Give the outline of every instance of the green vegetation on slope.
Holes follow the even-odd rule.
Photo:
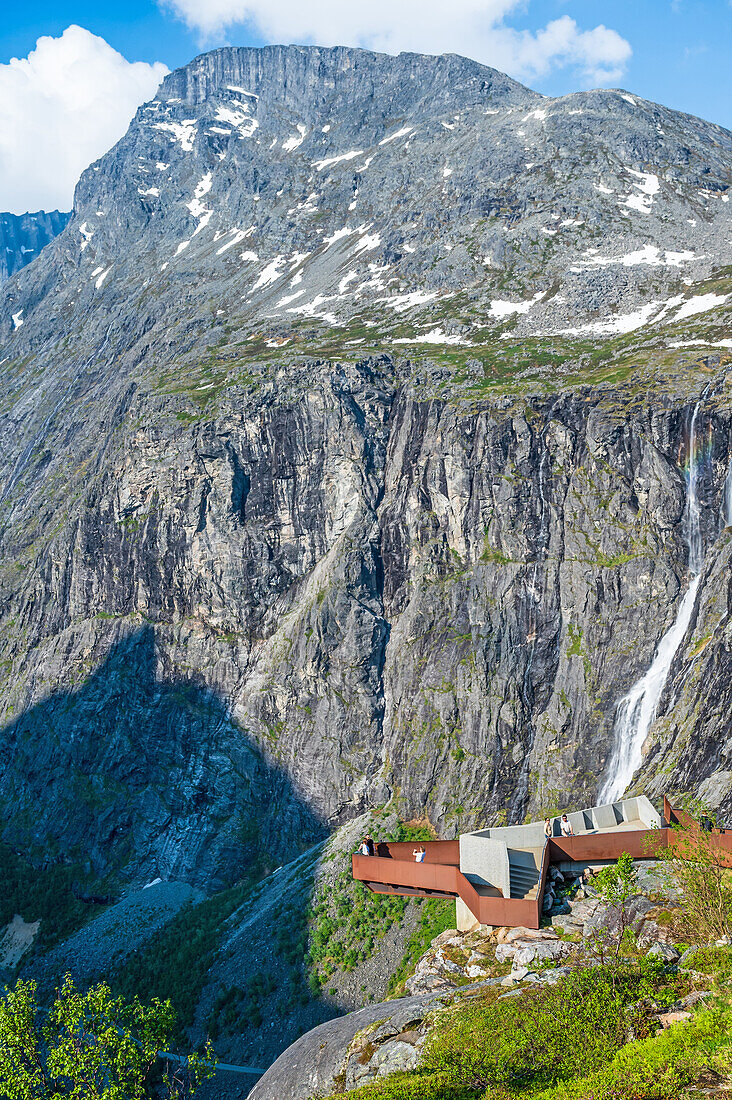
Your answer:
[[[136,996],[145,1001],[155,998],[171,1000],[179,1021],[179,1031],[192,1023],[199,996],[218,951],[224,921],[241,905],[253,884],[247,881],[215,895],[196,905],[188,904],[155,936],[141,949],[129,956],[112,981],[113,987],[128,998]]]
[[[728,334],[729,305],[677,322],[643,326],[628,333],[602,334],[594,333],[514,337],[515,318],[487,330],[469,299],[454,294],[448,301],[432,303],[426,311],[395,321],[368,307],[344,324],[333,326],[311,318],[292,321],[281,332],[244,334],[234,325],[225,326],[225,335],[209,348],[205,357],[155,377],[154,388],[183,397],[190,406],[175,413],[183,422],[198,419],[208,407],[237,385],[256,393],[280,363],[304,365],[309,360],[358,362],[368,357],[386,357],[402,371],[409,360],[422,375],[423,366],[436,367],[440,378],[420,382],[436,396],[471,401],[507,394],[517,397],[554,393],[588,386],[621,387],[626,399],[653,387],[663,377],[695,370],[688,358],[702,360],[712,351],[729,358],[729,353],[714,346]],[[456,320],[472,329],[465,344],[431,345],[418,342],[426,324],[441,324]],[[721,268],[713,277],[695,286],[692,296],[705,293],[729,294],[732,288],[729,268]],[[700,346],[683,348],[684,339],[694,341]]]
[[[393,925],[402,923],[411,899],[406,897],[376,895],[352,878],[349,854],[344,859],[343,869],[337,874],[334,887],[316,898],[306,916],[309,924],[309,943],[306,961],[311,973],[311,986],[314,990],[337,970],[351,971],[360,963],[371,957],[379,941]],[[388,842],[414,842],[433,840],[433,834],[425,827],[400,824],[379,839]],[[425,915],[433,911],[426,907]]]
[[[52,864],[37,868],[7,845],[0,842],[0,931],[17,914],[30,923],[40,920],[37,943],[45,949],[70,935],[88,919],[99,914],[98,907],[83,902],[76,896],[75,887],[81,877],[80,868],[74,865]]]
[[[351,877],[350,854],[338,851],[326,854],[323,862],[337,861],[333,872],[313,891],[314,862],[303,865],[294,884],[267,912],[269,934],[266,972],[251,973],[237,983],[220,985],[208,1014],[207,1029],[211,1037],[256,1029],[268,1015],[293,1013],[321,994],[338,972],[347,973],[374,954],[382,937],[395,925],[402,924],[412,899],[402,897],[386,898],[375,895]],[[227,920],[246,902],[256,883],[256,875],[197,904],[189,904],[143,947],[128,958],[114,977],[113,987],[128,996],[170,998],[178,1016],[180,1031],[193,1023],[201,994],[217,961]],[[453,910],[450,903],[429,899],[421,903],[420,922],[411,939],[398,974],[403,980],[432,938],[452,923]],[[390,841],[416,841],[433,839],[428,829],[399,824],[381,838]],[[259,881],[259,890],[267,890],[267,879]]]
[[[509,996],[499,987],[480,992],[479,997],[463,1000],[437,1020],[418,1071],[395,1075],[358,1090],[359,1100],[507,1100],[512,1097],[545,1100],[678,1100],[687,1087],[705,1074],[727,1074],[732,1067],[732,994],[723,984],[714,1002],[697,1013],[689,1022],[661,1032],[651,1009],[670,1005],[690,990],[692,979],[684,971],[672,972],[659,963],[644,959],[613,966],[576,970],[557,985]],[[343,1100],[353,1094],[339,1094],[330,1100]]]
[[[455,915],[455,904],[452,900],[424,899],[421,903],[421,910],[418,924],[407,943],[400,966],[391,977],[388,990],[390,996],[402,996],[405,992],[405,982],[413,974],[416,964],[429,947],[433,939],[448,929],[454,927]]]

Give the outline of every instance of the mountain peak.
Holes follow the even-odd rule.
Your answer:
[[[496,100],[524,103],[541,97],[499,71],[455,54],[434,56],[405,52],[395,56],[356,48],[289,45],[272,45],[263,47],[223,47],[200,55],[165,78],[157,96],[164,101],[179,100],[194,107],[233,83],[266,100],[272,96],[291,107],[307,102],[322,108],[340,101],[359,101],[371,95],[377,104],[398,103],[403,110],[419,102],[459,100],[461,105]]]
[[[61,232],[71,217],[70,213],[57,211],[41,211],[16,214],[6,212],[0,213],[0,284],[29,263],[39,255],[41,250]]]
[[[14,288],[3,318],[15,347],[33,338],[35,305],[51,288],[94,311],[103,295],[134,293],[142,278],[177,332],[180,284],[193,297],[208,302],[214,286],[238,331],[290,343],[304,324],[326,331],[364,326],[374,330],[375,346],[439,342],[478,348],[510,329],[517,336],[621,335],[647,325],[667,324],[727,303],[727,295],[692,292],[730,260],[728,187],[732,164],[732,134],[618,90],[585,92],[545,99],[497,71],[456,55],[381,54],[347,47],[269,46],[217,48],[168,76],[154,99],[141,107],[123,140],[82,176],[75,198],[75,219],[54,253],[69,270],[34,283],[29,297]],[[81,281],[78,295],[72,291],[71,273]]]

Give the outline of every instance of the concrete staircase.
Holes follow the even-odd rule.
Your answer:
[[[540,884],[540,870],[537,859],[533,851],[516,849],[509,849],[510,898],[533,900],[537,898]]]

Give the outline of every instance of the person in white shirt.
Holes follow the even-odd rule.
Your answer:
[[[417,863],[422,863],[425,861],[426,851],[423,845],[413,850],[413,855]]]
[[[572,826],[568,819],[567,815],[563,814],[561,818],[560,827],[562,836],[569,837],[574,836],[574,831]]]

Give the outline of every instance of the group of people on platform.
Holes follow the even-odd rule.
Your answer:
[[[566,837],[570,837],[575,835],[573,827],[566,813],[562,815],[559,823],[561,836]],[[544,830],[545,836],[548,840],[555,835],[554,829],[555,825],[555,820],[551,818],[545,819]]]
[[[358,850],[359,854],[367,856],[373,856],[377,854],[376,846],[371,836],[367,834],[362,841]],[[416,863],[421,863],[425,862],[426,852],[424,845],[420,845],[413,850],[412,854]]]
[[[374,856],[376,853],[374,842],[370,835],[367,835],[363,840],[359,846],[359,854],[369,856]]]

